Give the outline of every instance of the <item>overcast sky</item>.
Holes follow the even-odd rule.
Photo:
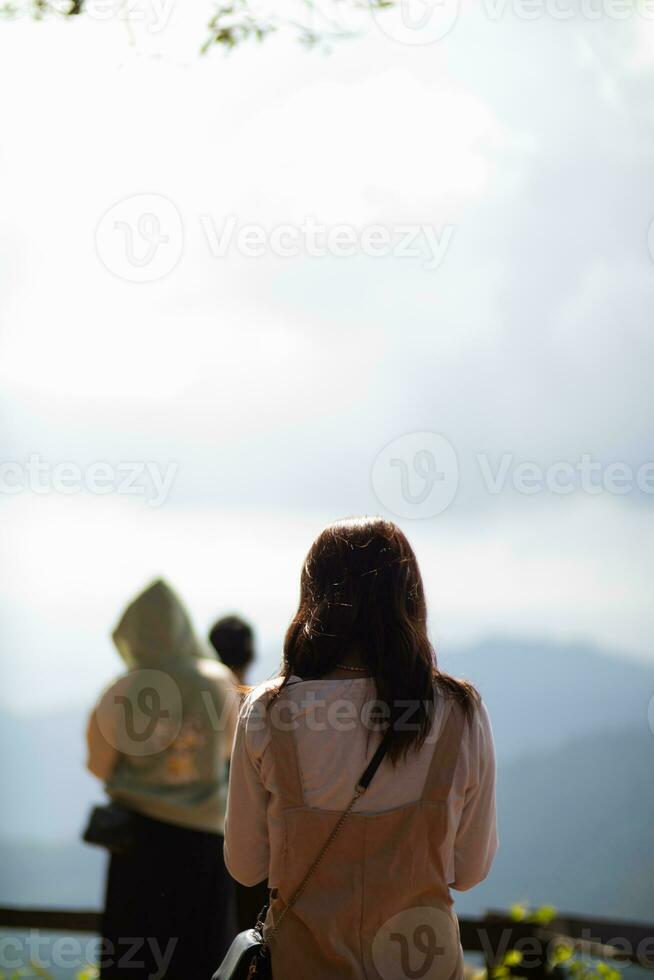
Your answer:
[[[153,30],[154,7],[128,31],[116,18],[53,24],[0,23],[0,199],[0,286],[2,406],[4,481],[23,490],[1,494],[3,556],[0,572],[3,666],[1,703],[24,711],[89,699],[119,666],[107,635],[124,602],[153,575],[164,574],[180,590],[202,630],[214,614],[234,609],[252,617],[270,659],[294,607],[301,559],[322,524],[361,511],[397,518],[414,543],[427,580],[435,639],[446,649],[491,634],[587,639],[621,654],[652,657],[653,470],[652,401],[654,250],[654,21],[639,13],[590,20],[580,8],[561,21],[547,11],[528,21],[507,8],[463,4],[445,37],[418,46],[394,21],[362,23],[363,38],[339,43],[328,57],[283,40],[230,54],[198,55],[208,7],[178,3],[162,30]],[[147,481],[144,493],[96,492],[87,468],[103,461],[125,482],[130,464],[151,463],[165,484]],[[51,467],[68,462],[83,475],[79,493],[57,493]],[[34,455],[42,468],[38,493],[23,466]],[[578,468],[584,458],[593,465],[590,493]]]

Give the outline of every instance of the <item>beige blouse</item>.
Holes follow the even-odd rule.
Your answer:
[[[292,717],[282,716],[282,723],[293,724],[306,804],[312,807],[336,811],[344,809],[378,742],[365,722],[375,701],[374,681],[364,678],[302,681],[294,676],[284,695],[293,702]],[[266,710],[267,693],[280,679],[256,687],[246,698],[240,711],[232,757],[225,826],[225,858],[230,874],[244,885],[253,885],[268,877],[271,888],[277,884],[282,843],[281,803],[271,756],[269,725],[272,721]],[[449,806],[448,832],[442,848],[450,886],[458,890],[468,890],[487,876],[498,846],[495,799],[495,763],[491,724],[483,703],[466,729],[460,749]],[[443,697],[437,694],[432,731],[421,748],[395,767],[386,759],[355,809],[365,813],[382,812],[420,799],[443,716]]]

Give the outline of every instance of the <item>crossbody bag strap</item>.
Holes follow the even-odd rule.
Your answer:
[[[265,941],[265,945],[269,944],[276,934],[285,916],[295,905],[300,898],[309,882],[315,873],[340,832],[347,818],[358,800],[368,788],[387,752],[389,747],[392,729],[388,729],[369,763],[356,785],[354,794],[347,807],[341,814],[331,833],[309,869],[286,905]]]

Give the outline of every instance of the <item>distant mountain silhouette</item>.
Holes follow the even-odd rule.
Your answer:
[[[619,731],[633,727],[647,726],[648,701],[654,693],[654,665],[645,664],[620,656],[611,656],[587,645],[563,645],[544,642],[492,639],[471,648],[439,657],[442,668],[458,676],[465,676],[477,686],[487,705],[491,716],[498,758],[503,762],[564,744],[576,736],[599,732]]]
[[[520,759],[500,767],[498,778],[498,812],[501,847],[489,878],[469,894],[461,895],[457,902],[458,909],[476,910],[505,907],[517,900],[527,900],[531,906],[549,902],[563,910],[645,921],[654,919],[654,850],[651,845],[654,828],[654,735],[643,725],[637,731],[626,733],[603,733],[572,740],[553,752]]]

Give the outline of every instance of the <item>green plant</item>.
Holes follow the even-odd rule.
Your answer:
[[[621,972],[606,961],[592,958],[577,953],[574,947],[563,941],[547,946],[548,961],[543,968],[543,974],[555,977],[566,977],[572,980],[621,980]],[[475,975],[474,980],[526,980],[529,970],[519,970],[523,962],[523,955],[517,948],[506,951],[499,963],[487,971]],[[517,923],[533,924],[544,929],[556,919],[557,909],[551,905],[544,905],[531,910],[525,901],[511,905],[509,912],[510,918]]]
[[[38,980],[53,980],[52,976],[47,970],[32,962],[28,965],[14,970],[10,973],[0,970],[0,980]],[[76,975],[75,980],[98,980],[99,976],[99,971],[97,967],[89,964],[83,967]]]
[[[265,5],[258,0],[213,0],[214,7],[207,26],[207,36],[200,50],[204,54],[217,45],[224,50],[231,50],[247,42],[262,42],[275,33],[291,34],[306,47],[328,47],[331,42],[359,36],[362,31],[351,27],[352,18],[362,23],[361,15],[382,11],[395,5],[396,0],[295,0],[295,16],[292,4],[283,15],[273,2]],[[87,12],[92,17],[93,0],[0,0],[0,19],[13,20],[26,16],[38,21],[54,17],[72,20]],[[116,0],[116,11],[120,11],[123,0]]]
[[[544,905],[532,910],[529,909],[526,903],[516,903],[510,907],[510,916],[514,921],[538,924],[544,927],[552,922],[556,916],[557,909],[551,905]]]

